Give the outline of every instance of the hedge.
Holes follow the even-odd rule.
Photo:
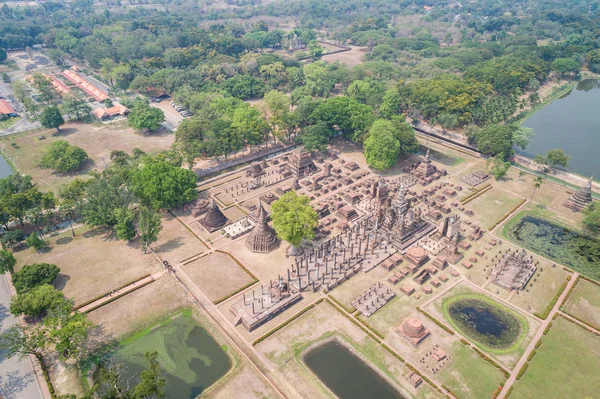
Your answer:
[[[491,397],[491,399],[496,399],[502,390],[503,386],[504,385],[500,385],[494,392]]]
[[[350,316],[341,309],[338,307],[331,301],[327,297],[326,301],[331,305],[341,314],[357,326],[370,337],[376,341],[377,343],[381,343],[381,340],[374,335],[368,330],[360,323],[354,318]]]
[[[306,307],[295,315],[278,326],[268,332],[264,335],[255,340],[252,344],[252,346],[255,346],[273,334],[289,324],[296,319],[308,311],[316,306],[315,304],[312,304]]]
[[[534,313],[534,315],[541,319],[545,320],[548,316],[552,309],[567,286],[568,282],[569,281],[565,281],[561,286],[559,290],[555,295],[552,300],[544,310],[542,313]]]
[[[521,369],[517,375],[516,380],[520,380],[520,379],[523,375],[528,367],[528,363],[526,362]]]
[[[371,331],[380,338],[382,339],[386,338],[383,335],[371,326],[365,321],[356,317],[354,318],[361,323],[368,329]]]
[[[561,314],[560,316],[564,318],[566,320],[582,328],[591,333],[595,334],[595,335],[600,337],[600,333],[594,330],[597,330],[597,328],[585,322],[578,318],[571,315],[568,316],[580,322],[582,324],[576,323],[574,323],[565,316]],[[585,327],[583,326],[591,327],[594,331],[592,331]]]
[[[337,299],[330,295],[327,296],[327,297],[337,304],[340,307],[346,311],[347,313],[352,314],[357,310],[353,307],[351,307],[349,308],[337,300]]]
[[[540,347],[541,346],[543,341],[541,340],[543,339],[539,339],[535,346],[536,349]]]
[[[420,308],[421,307],[417,307],[416,309],[423,314],[437,325],[443,329],[451,335],[452,335],[456,334],[449,328],[440,322],[428,313]]]
[[[428,378],[424,375],[422,374],[415,368],[409,363],[405,363],[407,367],[408,368],[412,371],[418,375],[426,382],[440,393],[444,394],[443,393],[443,391],[435,384]]]
[[[396,358],[403,363],[405,363],[405,360],[399,355],[384,343],[381,343],[382,347],[385,349]]]
[[[462,205],[465,205],[477,198],[485,193],[489,191],[493,188],[490,183],[488,185],[483,188],[479,191],[462,199],[461,202]]]
[[[505,394],[505,399],[508,399],[512,393],[512,392],[514,388],[514,386],[511,386],[508,390],[506,396]]]
[[[86,314],[91,312],[116,300],[139,289],[156,281],[156,280],[153,279],[148,281],[137,286],[131,290],[119,294],[112,297],[107,301],[99,304],[85,311]]]
[[[582,276],[578,276],[574,283],[568,292],[560,306],[562,308],[566,303],[570,297],[572,293],[577,285],[581,277]]]
[[[461,343],[462,343],[467,346],[471,346],[471,344],[466,340],[462,338],[460,339]]]
[[[581,275],[579,276],[582,280],[583,279],[587,281],[596,285],[600,286],[600,282],[594,280],[586,276]]]
[[[481,189],[470,188],[468,189],[472,191],[472,193],[461,199],[460,202],[462,202],[470,199],[470,198],[475,196],[483,191],[487,189],[491,186],[491,183],[488,183],[488,184],[481,188]]]
[[[499,220],[493,225],[489,228],[490,231],[494,229],[494,228],[505,220],[511,215],[520,207],[527,201],[524,198],[519,204],[514,207]]]
[[[74,307],[73,310],[77,310],[88,305],[109,295],[113,290],[111,290],[111,291],[97,296]],[[142,276],[122,285],[116,289],[117,291],[122,289],[137,282],[146,278],[150,276],[152,274],[146,274]]]
[[[233,255],[227,252],[218,249],[214,251],[217,252],[219,252],[224,254],[230,257],[237,263],[239,267],[243,269],[253,280],[258,281],[258,278],[249,270]]]
[[[487,355],[477,348],[477,347],[473,346],[473,350],[481,357],[489,363],[491,364],[504,374],[505,378],[509,378],[511,374],[500,365],[492,359],[487,356]]]
[[[442,383],[442,388],[444,389],[453,396],[458,399],[460,398],[456,393],[447,386],[443,384]]]
[[[248,288],[257,283],[258,280],[254,280],[243,286],[229,294],[223,297],[213,301],[214,304],[217,305],[223,302]]]
[[[552,322],[551,321],[545,329],[543,333],[543,335],[546,335],[552,326]]]
[[[43,376],[48,387],[48,389],[52,399],[56,398],[56,395],[54,387],[51,380],[46,366],[43,360],[44,359],[38,359],[42,372]]]

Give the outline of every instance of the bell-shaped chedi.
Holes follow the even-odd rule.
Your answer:
[[[249,235],[246,240],[246,245],[252,252],[259,253],[268,253],[279,247],[280,242],[274,229],[268,225],[268,216],[260,200],[258,205],[259,209],[256,226]]]

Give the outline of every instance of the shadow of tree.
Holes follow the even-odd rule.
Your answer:
[[[1,376],[0,377],[0,396],[4,399],[11,399],[24,398],[22,392],[28,385],[34,381],[34,377],[32,371],[24,375],[20,375],[18,371],[11,371]]]
[[[57,240],[56,239],[56,244],[61,245],[67,244],[74,240],[72,239],[74,238],[66,236],[68,237],[62,237]]]
[[[184,242],[183,237],[175,237],[164,243],[158,246],[154,247],[155,252],[159,253],[163,253],[170,252],[184,245]]]
[[[67,283],[71,279],[69,275],[64,275],[66,274],[59,273],[57,277],[54,282],[54,285],[57,290],[63,290],[65,287]]]

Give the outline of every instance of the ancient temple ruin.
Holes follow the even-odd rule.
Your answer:
[[[381,199],[377,207],[375,218],[373,218],[374,228],[381,230],[383,234],[389,236],[389,241],[401,252],[405,251],[422,237],[436,230],[436,226],[423,218],[420,209],[413,210],[409,201],[406,200],[405,195],[406,191],[404,185],[401,185],[395,198],[389,198]]]
[[[317,170],[317,169],[310,155],[304,148],[300,148],[292,153],[289,157],[287,165],[290,171],[294,177],[301,177],[311,173]]]
[[[258,216],[256,222],[256,226],[249,235],[246,240],[246,245],[252,252],[259,253],[267,253],[272,251],[279,247],[280,242],[274,229],[268,225],[268,215],[259,199],[258,210]]]
[[[592,185],[593,177],[588,180],[587,184],[571,195],[564,205],[574,211],[579,212],[589,205],[593,201],[592,192]]]
[[[430,154],[430,150],[428,148],[424,159],[418,166],[415,171],[416,176],[422,179],[426,179],[433,175],[437,170],[435,166],[431,162]]]
[[[214,198],[213,198],[204,217],[199,221],[208,231],[213,232],[224,226],[228,221],[227,217],[224,215],[218,206]]]
[[[422,323],[419,319],[412,317],[407,317],[395,330],[406,339],[413,347],[417,347],[425,340],[430,336],[430,331],[424,327]]]
[[[490,277],[493,283],[508,290],[523,290],[528,282],[535,273],[537,269],[533,262],[533,257],[527,254],[526,250],[514,251],[509,250],[502,255],[500,259],[493,268],[490,273]]]

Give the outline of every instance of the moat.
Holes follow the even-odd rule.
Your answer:
[[[528,156],[533,158],[538,154],[544,155],[548,150],[560,148],[571,157],[569,170],[588,177],[593,175],[600,176],[600,163],[597,159],[596,151],[600,144],[600,120],[597,113],[600,108],[600,81],[592,79],[586,79],[578,83],[575,89],[536,112],[524,122],[522,126],[534,129],[535,135],[524,153]]]
[[[367,398],[390,399],[406,399],[398,392],[383,378],[375,371],[336,340],[331,340],[312,349],[304,356],[304,361],[310,370],[340,399],[360,399]]]

